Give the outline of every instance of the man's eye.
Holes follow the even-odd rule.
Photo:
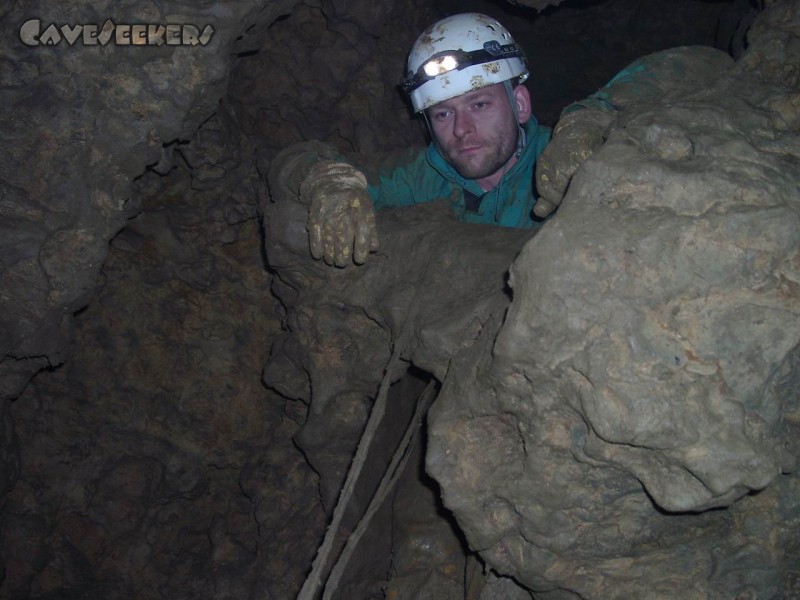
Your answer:
[[[433,118],[438,121],[445,119],[449,116],[450,112],[442,110],[443,111],[438,111],[434,113]]]
[[[488,102],[482,101],[474,103],[473,107],[477,109],[480,109],[485,108],[488,104]]]

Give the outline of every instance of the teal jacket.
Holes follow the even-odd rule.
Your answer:
[[[449,199],[454,214],[462,221],[471,223],[492,224],[509,227],[528,228],[538,227],[542,221],[533,215],[532,208],[536,201],[535,188],[535,163],[550,139],[551,131],[549,127],[540,126],[533,116],[525,125],[527,143],[518,160],[504,176],[496,188],[486,193],[473,181],[463,178],[442,156],[433,144],[409,157],[408,161],[379,171],[375,178],[370,178],[368,189],[376,210],[391,207],[409,206],[434,200]],[[483,196],[475,211],[467,210],[465,189],[468,196],[479,197]]]

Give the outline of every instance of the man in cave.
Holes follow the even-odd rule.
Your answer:
[[[680,47],[644,56],[624,68],[599,91],[566,107],[551,136],[550,128],[539,125],[532,113],[530,94],[524,85],[529,73],[524,53],[506,28],[493,18],[475,12],[449,16],[433,24],[418,37],[409,54],[404,88],[416,113],[424,117],[432,141],[426,149],[415,149],[376,165],[373,157],[358,157],[359,169],[329,145],[315,141],[301,142],[281,151],[271,163],[268,178],[274,202],[286,195],[308,206],[308,231],[311,256],[341,268],[351,263],[362,264],[378,246],[374,210],[447,199],[459,221],[535,229],[558,207],[577,168],[603,143],[612,124],[626,107],[697,88],[718,74],[720,52],[707,47]]]
[[[600,143],[613,115],[603,103],[575,103],[564,115],[558,126],[567,131],[579,124],[580,135],[562,136],[569,143],[552,145],[540,162],[536,176],[537,162],[551,138],[550,128],[539,125],[532,113],[530,93],[523,84],[529,73],[524,53],[505,27],[491,17],[476,13],[457,14],[436,22],[418,37],[408,57],[407,79],[402,84],[415,111],[426,120],[432,141],[428,148],[407,153],[389,164],[352,166],[332,148],[319,142],[302,142],[280,152],[270,167],[273,196],[287,193],[309,206],[308,230],[312,257],[340,267],[364,263],[370,251],[378,249],[374,210],[449,198],[453,212],[461,221],[524,228],[537,228],[559,203],[569,178],[583,159]],[[537,199],[534,178],[538,178],[541,197]]]

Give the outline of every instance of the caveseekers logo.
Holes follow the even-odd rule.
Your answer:
[[[71,46],[77,43],[88,46],[97,45],[104,46],[112,42],[117,45],[131,45],[154,46],[170,45],[195,46],[208,44],[214,32],[212,25],[206,25],[202,31],[196,26],[188,24],[115,24],[110,18],[100,27],[96,24],[58,26],[51,24],[43,29],[40,19],[30,19],[21,26],[19,34],[22,42],[29,46],[54,46],[63,43]]]

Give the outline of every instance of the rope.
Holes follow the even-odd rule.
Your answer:
[[[328,567],[343,517],[349,505],[357,483],[365,464],[377,430],[385,414],[388,394],[390,386],[406,369],[400,355],[406,349],[407,339],[411,334],[411,324],[420,307],[416,299],[424,285],[424,273],[428,270],[422,267],[419,272],[423,275],[417,283],[417,290],[409,306],[409,312],[399,334],[396,338],[392,355],[389,360],[383,377],[380,382],[378,393],[336,505],[331,522],[326,531],[324,539],[313,562],[311,571],[303,585],[296,600],[318,600],[328,577]],[[434,236],[429,231],[417,242],[422,256],[431,256],[430,247],[434,242]],[[392,472],[388,469],[378,488],[384,486],[384,479]],[[337,584],[342,573],[337,572]],[[331,589],[327,594],[333,594],[335,584]],[[427,386],[422,396],[428,391]],[[416,412],[412,423],[416,420]],[[348,552],[348,559],[352,551]]]
[[[383,502],[394,488],[404,469],[410,454],[410,449],[423,417],[436,395],[435,390],[436,384],[435,380],[431,380],[418,398],[414,414],[407,428],[403,438],[399,444],[383,477],[369,504],[368,508],[355,529],[348,539],[344,550],[334,566],[324,591],[323,600],[332,600],[351,557],[361,539],[366,532],[373,516],[380,508]]]
[[[385,374],[380,383],[379,390],[368,421],[361,438],[355,455],[336,505],[331,522],[327,530],[322,544],[312,565],[312,569],[296,600],[317,600],[326,576],[327,566],[334,547],[335,539],[340,527],[342,519],[349,504],[357,482],[367,458],[373,439],[380,423],[385,413],[388,392],[391,382],[395,380],[398,374],[394,372],[400,364],[400,345],[397,345],[387,367]]]

